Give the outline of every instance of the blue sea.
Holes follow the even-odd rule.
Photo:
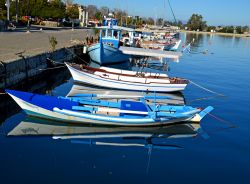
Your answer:
[[[166,183],[190,183],[194,184],[207,183],[250,183],[250,96],[250,38],[242,38],[201,34],[182,34],[182,38],[186,44],[193,41],[190,52],[185,51],[179,62],[169,62],[169,75],[188,78],[191,82],[183,93],[187,105],[203,108],[210,105],[214,107],[213,111],[203,119],[200,125],[202,129],[197,134],[184,127],[166,131],[160,130],[126,130],[109,129],[98,127],[68,127],[62,124],[47,122],[45,120],[29,119],[13,101],[9,96],[0,95],[1,104],[0,109],[0,184],[23,183],[27,184],[50,183],[80,183]],[[48,77],[33,81],[29,81],[15,88],[21,90],[45,94],[65,96],[72,88],[73,82],[69,72],[65,69],[49,73]],[[51,135],[44,135],[48,132],[52,134],[79,132],[84,131],[87,137],[80,139],[53,139]],[[17,128],[26,121],[31,126]],[[24,134],[30,133],[30,137]],[[140,137],[141,133],[145,137]],[[109,138],[105,138],[108,134]]]

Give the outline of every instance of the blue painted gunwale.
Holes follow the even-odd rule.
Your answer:
[[[71,100],[72,99],[53,97],[54,96],[41,95],[30,93],[12,90],[6,90],[6,92],[24,101],[33,105],[54,112],[58,112],[53,108],[57,107],[59,109],[64,109],[68,112],[61,112],[59,113],[91,120],[104,121],[103,124],[105,124],[105,120],[107,122],[114,122],[132,124],[137,124],[139,125],[143,123],[157,123],[161,122],[163,123],[170,120],[175,119],[182,119],[189,118],[193,116],[193,114],[185,115],[180,113],[172,114],[168,116],[161,117],[161,113],[157,118],[157,113],[151,111],[152,112],[148,114],[143,117],[140,115],[132,115],[126,114],[126,116],[112,116],[91,114],[91,112],[74,111],[72,108],[74,106],[78,106],[79,102],[75,99]],[[36,112],[30,112],[24,109],[28,114],[39,117],[54,119],[45,114],[40,114]],[[182,110],[192,110],[192,107],[187,106]],[[129,103],[142,103],[140,102],[135,102],[129,101]],[[178,106],[179,110],[181,109],[181,106]],[[91,99],[87,99],[88,102]],[[146,109],[143,109],[144,113]],[[55,119],[63,120],[59,118]],[[148,107],[147,110],[150,111]],[[101,100],[96,100],[99,101]]]

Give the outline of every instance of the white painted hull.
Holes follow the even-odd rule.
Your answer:
[[[166,80],[158,79],[152,79],[136,77],[123,77],[123,78],[118,75],[113,75],[113,79],[110,79],[110,78],[112,74],[106,74],[110,76],[109,77],[105,76],[105,74],[101,75],[103,74],[98,75],[80,71],[68,65],[67,66],[69,69],[74,80],[75,81],[82,83],[87,83],[85,84],[91,85],[108,88],[126,90],[138,91],[165,92],[170,92],[183,91],[185,88],[187,84],[172,84]],[[157,83],[159,81],[162,83]]]
[[[9,94],[16,102],[28,115],[41,118],[70,123],[91,124],[109,126],[158,126],[170,124],[179,122],[184,121],[189,121],[198,122],[201,120],[195,116],[199,116],[199,114],[196,114],[189,118],[184,118],[166,119],[165,121],[162,119],[158,122],[151,118],[145,118],[147,119],[139,118],[134,119],[128,118],[130,119],[124,119],[121,121],[122,118],[109,116],[100,116],[91,114],[87,114],[79,112],[67,110],[65,110],[65,112],[67,111],[71,113],[71,115],[68,115],[45,109],[32,104],[25,101],[17,97],[10,94]],[[98,117],[99,120],[93,119],[93,117]],[[192,119],[195,118],[197,119]]]

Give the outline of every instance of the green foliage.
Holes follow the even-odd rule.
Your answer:
[[[54,0],[50,2],[49,2],[46,0],[19,0],[18,7],[18,13],[20,17],[29,15],[27,16],[42,18],[52,18],[54,19],[63,18],[65,13],[65,4],[60,0]],[[16,1],[11,1],[10,10],[10,16],[15,16],[16,12]],[[0,4],[0,9],[1,7],[1,2]]]
[[[206,29],[206,31],[211,32],[211,30],[216,30],[216,27],[214,26],[208,26]]]
[[[0,0],[0,21],[2,18],[2,20],[6,18],[6,13],[7,13],[6,9],[5,2],[4,0]]]
[[[147,20],[147,24],[152,25],[154,24],[154,19],[151,17],[150,16]]]
[[[249,26],[243,26],[242,29],[243,33],[248,32],[250,31]]]
[[[101,12],[99,10],[97,13],[96,11],[95,18],[100,21],[102,20],[102,16],[103,16]]]
[[[243,34],[244,33],[242,27],[240,26],[238,26],[235,28],[236,32],[236,33],[241,34]]]
[[[234,33],[234,29],[235,31],[234,26],[226,26],[222,28],[217,32],[228,33]]]
[[[79,17],[79,13],[78,6],[74,5],[67,7],[66,10],[66,17],[69,18],[75,19]]]
[[[197,14],[193,14],[188,21],[187,25],[190,31],[191,30],[196,30],[194,31],[198,30],[202,31],[203,30],[207,27],[206,22],[207,21],[203,21],[203,19],[202,15]]]
[[[224,26],[226,27],[222,27],[219,31],[219,32],[226,33],[233,33],[242,34],[246,32],[249,32],[249,27],[247,26],[235,26],[237,27],[231,26]]]

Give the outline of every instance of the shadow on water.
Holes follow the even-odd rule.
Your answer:
[[[7,136],[27,136],[31,137],[42,136],[46,136],[50,137],[55,140],[69,141],[69,143],[76,143],[93,145],[112,146],[117,147],[121,146],[142,147],[149,148],[150,146],[157,149],[163,149],[167,150],[178,149],[182,149],[183,147],[177,145],[169,144],[166,141],[169,139],[184,138],[189,138],[196,137],[201,131],[201,127],[199,123],[189,123],[181,122],[181,123],[164,126],[150,127],[123,127],[99,126],[95,126],[80,124],[76,124],[64,123],[32,117],[25,116],[20,120],[15,120],[15,117],[11,118],[11,120],[8,120],[9,126],[8,124]]]
[[[51,94],[53,89],[58,86],[64,83],[65,83],[65,81],[69,80],[71,76],[68,70],[66,68],[64,69],[59,69],[49,70],[44,72],[40,75],[38,76],[25,81],[15,86],[11,87],[11,89],[21,90],[22,91],[27,91],[42,94]],[[0,95],[0,125],[6,119],[20,111],[20,107],[11,99],[11,97],[5,94],[6,95]]]
[[[127,97],[132,96],[147,95],[152,96],[155,94],[152,92],[144,92],[144,93],[140,91],[129,91],[110,89],[93,86],[87,85],[85,84],[83,85],[79,83],[74,83],[67,95],[68,97],[77,95],[78,94],[96,94],[115,95],[124,95],[124,99],[129,98]],[[169,98],[158,100],[158,103],[172,104],[177,105],[185,105],[185,101],[186,103],[184,96],[181,92],[176,92],[174,93],[157,93],[157,96],[164,96],[169,97]]]

